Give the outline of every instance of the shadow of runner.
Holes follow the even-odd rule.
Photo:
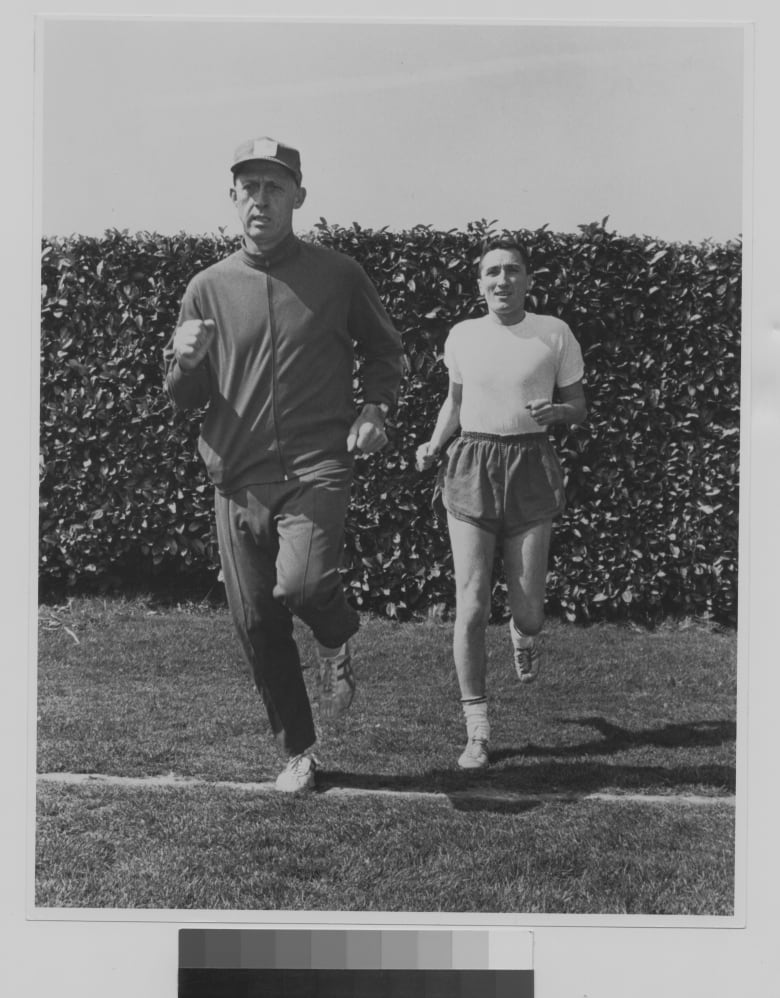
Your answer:
[[[610,791],[615,794],[664,794],[703,793],[714,798],[731,796],[735,791],[735,769],[727,765],[642,766],[560,760],[511,765],[474,774],[448,770],[436,770],[414,775],[362,774],[322,769],[319,778],[319,790],[350,789],[399,794],[443,795],[456,810],[522,813],[531,811],[553,801],[560,803],[575,803],[594,793]],[[524,753],[495,753],[503,758],[525,757]]]
[[[734,793],[734,768],[727,765],[644,766],[561,761],[512,766],[483,771],[477,774],[448,770],[433,770],[418,774],[355,773],[323,768],[318,771],[318,784],[323,790],[341,788],[429,795],[484,791],[488,794],[504,793],[519,794],[559,793],[588,794],[605,790],[655,793],[662,792],[691,793],[698,787],[700,793],[704,788],[722,794]]]
[[[486,785],[473,780],[457,789],[445,789],[438,785],[444,774],[440,771],[432,771],[429,782],[423,776],[415,779],[369,774],[364,775],[319,771],[316,793],[321,794],[334,790],[361,791],[387,794],[390,799],[395,794],[400,798],[415,795],[420,799],[435,803],[436,797],[446,798],[454,811],[489,811],[494,813],[517,814],[533,811],[544,805],[546,801],[530,794],[525,797],[515,788],[509,790]]]
[[[736,742],[736,722],[721,720],[670,724],[658,729],[649,729],[634,731],[612,723],[601,717],[590,717],[577,719],[559,719],[558,723],[594,728],[602,734],[601,739],[565,746],[542,746],[530,743],[521,748],[499,749],[491,752],[491,760],[495,762],[522,757],[527,759],[580,757],[585,756],[606,756],[642,747],[670,749],[679,748],[711,748]]]
[[[485,771],[461,771],[455,768],[403,774],[364,774],[322,770],[322,783],[337,786],[428,793],[446,793],[477,786],[539,792],[555,788],[589,793],[606,787],[628,790],[706,787],[726,794],[735,790],[735,768],[732,764],[702,763],[671,760],[672,765],[646,764],[617,764],[605,758],[637,748],[685,749],[710,748],[735,743],[736,723],[730,720],[697,721],[669,724],[656,728],[633,730],[615,724],[602,717],[561,718],[559,723],[595,729],[602,737],[573,745],[543,746],[531,743],[511,748],[493,748],[490,753],[491,767]],[[518,765],[500,765],[513,760],[522,760]],[[589,761],[604,756],[605,762]]]
[[[545,747],[530,745],[523,750],[524,755],[542,756],[603,755],[641,746],[673,748],[715,747],[723,744],[736,742],[736,723],[730,720],[698,721],[683,723],[668,724],[661,728],[635,731],[615,724],[601,717],[591,716],[583,718],[560,718],[558,723],[594,729],[600,733],[601,739],[564,747]]]

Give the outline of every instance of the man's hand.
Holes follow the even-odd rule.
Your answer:
[[[366,454],[373,453],[382,449],[387,444],[388,439],[384,431],[384,415],[376,404],[366,404],[352,425],[347,438],[347,452],[352,452],[356,449]]]
[[[422,444],[417,448],[416,455],[416,469],[421,472],[425,471],[432,467],[436,462],[438,454],[431,441]]]
[[[210,319],[206,320],[192,319],[184,322],[176,329],[172,344],[175,357],[180,367],[185,371],[193,370],[205,358],[216,332],[215,320]]]
[[[560,417],[558,410],[558,406],[546,399],[537,399],[527,403],[526,408],[531,416],[540,426],[545,427],[549,426],[559,421]]]

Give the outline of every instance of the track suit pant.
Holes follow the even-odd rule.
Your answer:
[[[226,495],[216,491],[215,504],[217,532],[226,594],[233,621],[257,688],[266,707],[272,731],[281,749],[288,755],[300,754],[316,741],[310,702],[302,675],[300,657],[293,636],[293,613],[310,627],[316,640],[327,647],[338,647],[359,629],[358,613],[347,603],[339,571],[343,555],[344,531],[352,474],[350,469],[338,469],[310,479],[248,486]]]

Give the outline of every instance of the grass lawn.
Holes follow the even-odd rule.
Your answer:
[[[260,910],[400,911],[727,915],[733,912],[736,636],[701,625],[665,627],[651,633],[607,625],[581,629],[550,622],[547,630],[548,664],[537,685],[519,686],[514,676],[506,627],[490,628],[491,769],[472,776],[454,767],[465,738],[450,653],[451,625],[400,625],[368,618],[354,641],[359,693],[347,717],[321,733],[322,786],[391,791],[382,795],[289,797],[210,786],[152,788],[38,783],[36,903],[39,907],[89,907]],[[141,601],[78,600],[63,608],[41,607],[38,673],[38,771],[139,775],[173,774],[211,781],[272,781],[281,764],[224,608],[164,607]],[[711,797],[708,806],[671,802],[679,793]],[[298,638],[306,664],[312,664],[312,643],[303,628]],[[596,791],[625,796],[620,802],[584,798]],[[668,795],[670,804],[637,800],[636,795]],[[443,795],[410,798],[400,790]],[[315,698],[315,673],[305,672]]]

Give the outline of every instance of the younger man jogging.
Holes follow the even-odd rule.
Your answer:
[[[554,424],[581,424],[586,415],[581,349],[568,325],[556,317],[527,313],[524,304],[532,276],[527,249],[513,238],[498,236],[486,239],[477,265],[478,285],[487,309],[486,315],[455,324],[446,341],[444,356],[449,372],[449,389],[430,439],[417,449],[418,470],[431,468],[451,436],[462,430],[446,456],[443,469],[443,501],[447,511],[456,585],[456,612],[453,651],[468,742],[457,763],[463,769],[485,769],[489,764],[490,725],[488,715],[485,637],[490,611],[493,565],[497,552],[502,556],[511,614],[510,631],[516,674],[523,684],[535,680],[540,667],[547,564],[553,522],[566,508],[561,466],[547,433]]]

